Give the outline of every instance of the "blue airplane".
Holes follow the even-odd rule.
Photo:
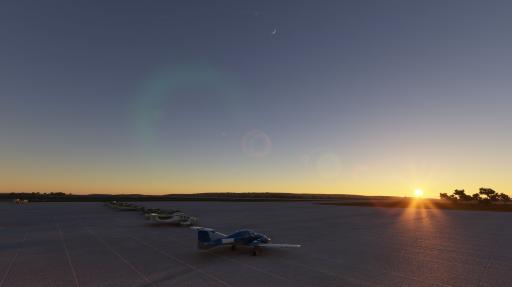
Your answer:
[[[198,227],[191,227],[191,229],[196,230],[198,236],[197,241],[198,239],[197,245],[198,249],[209,249],[221,246],[231,246],[231,250],[235,250],[237,246],[247,246],[253,248],[253,255],[257,255],[261,252],[260,247],[284,248],[302,247],[301,245],[295,244],[274,244],[270,243],[271,239],[267,236],[263,234],[252,231],[254,230],[244,229],[236,231],[229,235],[225,235],[210,228]]]

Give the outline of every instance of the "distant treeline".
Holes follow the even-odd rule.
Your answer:
[[[501,203],[510,203],[511,201],[510,196],[504,193],[499,193],[494,190],[490,188],[480,188],[478,193],[475,193],[471,195],[466,194],[464,189],[456,189],[453,193],[449,195],[446,193],[440,193],[440,198],[444,200],[450,201],[454,203],[471,202],[484,204]]]
[[[4,193],[0,194],[0,200],[6,200],[25,199],[31,201],[45,202],[72,201],[94,202],[103,201],[298,201],[343,200],[385,199],[390,197],[382,196],[367,196],[343,194],[305,194],[283,193],[208,193],[186,194],[151,195],[133,194],[121,194],[117,195],[111,194],[98,194],[78,195],[60,192],[55,192],[45,193],[34,192],[30,193]]]

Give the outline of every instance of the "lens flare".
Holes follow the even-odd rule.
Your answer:
[[[194,64],[180,65],[160,69],[149,75],[146,80],[141,82],[139,85],[138,95],[134,102],[134,121],[135,135],[145,151],[167,150],[172,142],[173,133],[173,129],[179,130],[179,128],[165,126],[166,116],[171,113],[166,108],[180,105],[181,91],[192,89],[203,89],[213,91],[203,96],[220,95],[215,98],[215,102],[223,109],[223,113],[227,113],[234,119],[240,118],[239,112],[243,106],[240,101],[245,93],[241,89],[235,80],[221,70],[209,65]],[[170,134],[169,139],[160,137],[161,133]]]
[[[242,149],[245,155],[250,157],[254,157],[259,158],[267,156],[271,152],[272,148],[272,143],[270,137],[264,132],[260,130],[253,130],[246,133],[242,139]]]

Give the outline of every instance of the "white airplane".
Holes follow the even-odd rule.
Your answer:
[[[173,213],[150,213],[149,216],[149,220],[150,220],[155,223],[162,224],[171,224],[185,226],[192,226],[197,224],[199,220],[195,217],[189,216],[181,212],[175,212]]]
[[[247,246],[253,248],[253,255],[260,254],[260,247],[273,248],[297,248],[302,246],[298,244],[274,244],[270,243],[271,239],[267,236],[263,234],[252,231],[254,230],[244,229],[236,231],[229,235],[222,234],[210,228],[198,227],[191,227],[191,229],[196,230],[198,234],[197,245],[198,249],[208,249],[221,246],[231,246],[231,250],[235,250],[237,246]]]
[[[151,219],[152,214],[166,214],[168,215],[180,212],[179,210],[168,209],[152,208],[144,208],[140,210],[144,213],[144,216],[146,220],[147,220]]]
[[[20,199],[16,199],[12,201],[16,204],[27,204],[29,201],[25,199],[26,200]]]
[[[116,209],[122,211],[137,211],[141,209],[142,208],[138,206],[130,203],[125,202],[121,202],[113,201],[112,202],[106,203],[106,205],[114,209]]]

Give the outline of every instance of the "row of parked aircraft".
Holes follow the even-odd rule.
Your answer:
[[[251,247],[253,250],[252,254],[257,255],[261,252],[261,248],[297,248],[302,246],[298,244],[278,244],[270,243],[271,239],[267,236],[249,229],[241,229],[227,235],[216,231],[214,229],[196,226],[199,223],[197,217],[189,216],[178,210],[153,208],[148,208],[129,203],[112,201],[106,204],[108,207],[122,211],[141,211],[146,219],[159,224],[171,224],[181,226],[188,226],[197,232],[197,248],[201,250],[209,249],[222,246],[230,246],[231,250],[235,250],[239,246]]]
[[[139,211],[143,213],[146,219],[159,224],[171,224],[183,226],[192,226],[197,225],[198,221],[197,217],[189,216],[178,210],[167,209],[149,208],[144,207],[135,205],[130,203],[113,201],[106,204],[110,207],[122,211]]]

